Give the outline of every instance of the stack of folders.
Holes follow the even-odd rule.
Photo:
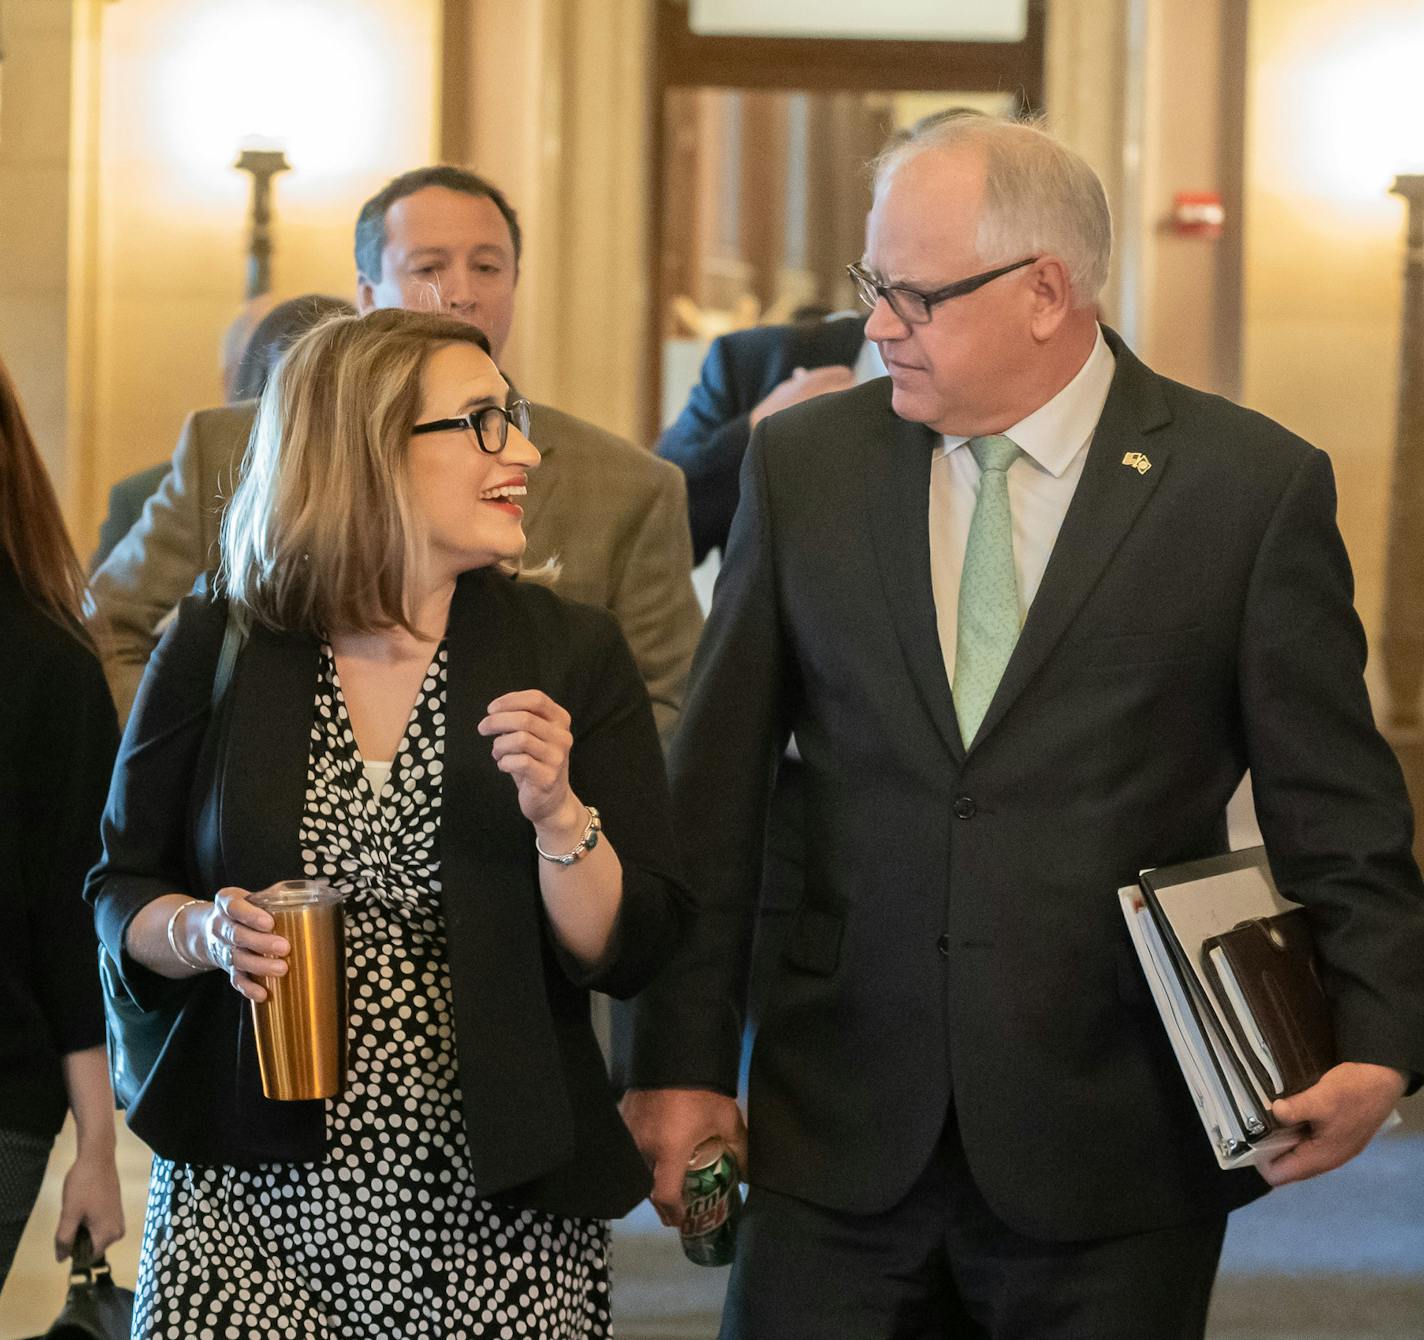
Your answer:
[[[1282,1127],[1271,1114],[1271,1102],[1309,1087],[1335,1062],[1331,1021],[1304,909],[1284,899],[1275,888],[1263,847],[1142,873],[1139,884],[1118,891],[1129,931],[1183,1074],[1222,1168],[1232,1169],[1264,1162],[1299,1140],[1299,1130]]]

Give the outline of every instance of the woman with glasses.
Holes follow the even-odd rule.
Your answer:
[[[588,1015],[588,990],[633,994],[671,950],[681,913],[658,741],[640,678],[612,618],[517,577],[527,476],[537,465],[524,402],[513,402],[478,330],[442,317],[384,311],[327,322],[295,343],[263,397],[243,478],[223,522],[219,599],[188,599],[150,664],[126,734],[90,891],[100,928],[136,1001],[173,1019],[167,1044],[128,1119],[155,1152],[134,1335],[259,1334],[266,1336],[606,1335],[608,1327],[607,1223],[645,1195],[650,1178],[618,1117]],[[289,946],[247,894],[294,876],[323,880],[345,895],[349,1063],[343,1093],[323,1102],[278,1102],[262,1096],[249,1009],[285,971]],[[245,628],[229,680],[217,667]]]

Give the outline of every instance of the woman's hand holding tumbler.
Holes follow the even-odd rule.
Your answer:
[[[290,946],[284,938],[271,933],[274,923],[271,915],[248,901],[248,891],[235,887],[219,890],[211,904],[204,905],[197,923],[204,955],[209,963],[227,974],[234,989],[250,1001],[261,1002],[267,1000],[267,992],[260,979],[285,975]]]

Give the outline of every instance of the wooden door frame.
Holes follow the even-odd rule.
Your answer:
[[[646,440],[655,441],[661,428],[662,328],[668,295],[663,291],[661,193],[666,140],[665,95],[672,87],[711,87],[832,92],[920,91],[971,92],[1016,92],[1021,111],[1038,113],[1043,105],[1048,0],[1029,0],[1026,37],[1019,43],[704,36],[690,32],[685,0],[655,0],[647,218],[650,267],[648,337],[644,360]]]

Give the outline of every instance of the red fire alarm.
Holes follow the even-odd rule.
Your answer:
[[[1170,221],[1172,230],[1176,235],[1215,238],[1221,235],[1226,215],[1218,192],[1177,192],[1174,196]]]

